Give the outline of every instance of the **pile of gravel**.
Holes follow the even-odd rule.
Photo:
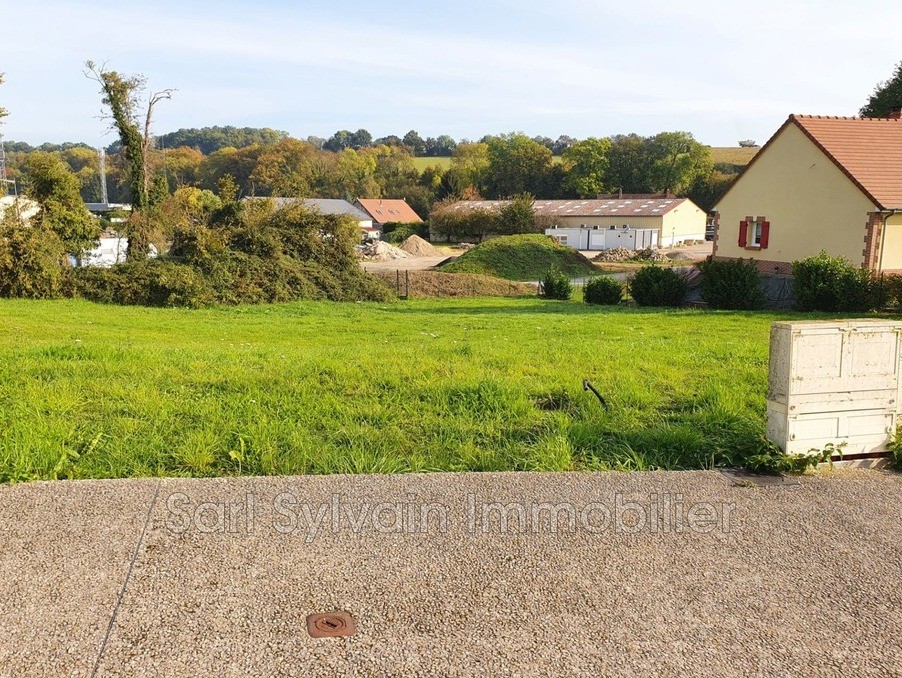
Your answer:
[[[367,261],[386,261],[412,258],[413,255],[406,251],[382,241],[377,241],[363,248],[360,254],[361,258]]]
[[[443,254],[430,243],[417,235],[411,235],[400,244],[400,249],[417,258],[422,257],[439,257]]]
[[[652,248],[647,248],[640,250],[630,250],[623,247],[619,247],[602,251],[592,259],[596,262],[624,262],[637,261],[660,262],[668,261],[668,257],[660,251]]]

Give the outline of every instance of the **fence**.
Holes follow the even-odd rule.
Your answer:
[[[397,269],[396,273],[395,290],[398,297],[402,299],[407,299],[410,295],[410,271],[408,270],[401,271]]]
[[[480,275],[468,274],[445,273],[437,271],[414,271],[400,269],[393,271],[381,271],[374,274],[392,288],[399,299],[407,299],[412,297],[435,298],[499,297],[529,296],[536,294],[537,284],[512,281]]]

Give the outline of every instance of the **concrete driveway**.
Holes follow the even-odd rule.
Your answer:
[[[458,474],[98,481],[39,483],[0,487],[0,673],[7,675],[596,675],[601,674],[784,675],[898,673],[902,648],[902,475],[878,471],[832,471],[776,487],[749,486],[713,472],[606,474]],[[308,613],[347,610],[357,621],[355,636],[313,639],[305,628]]]

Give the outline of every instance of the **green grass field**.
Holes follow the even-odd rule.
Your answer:
[[[451,164],[451,157],[414,157],[413,160],[415,166],[418,171],[421,172],[428,167],[433,166],[437,166],[446,170],[450,168]]]
[[[778,316],[768,314],[615,309],[529,298],[412,301],[387,304],[306,302],[282,305],[191,310],[105,306],[78,301],[0,301],[0,480],[173,475],[290,474],[438,471],[700,468],[736,462],[757,448],[764,430],[769,323]],[[608,400],[609,411],[581,387],[587,377]]]

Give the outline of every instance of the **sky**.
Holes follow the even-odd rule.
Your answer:
[[[878,82],[889,78],[902,53],[889,28],[902,25],[902,2],[887,0],[759,0],[639,0],[612,2],[585,0],[394,0],[312,2],[307,0],[106,2],[0,0],[0,71],[6,74],[0,93],[0,105],[11,113],[0,130],[6,139],[31,143],[77,141],[104,146],[116,140],[102,114],[97,84],[84,77],[84,61],[91,59],[119,72],[144,74],[149,90],[178,89],[158,110],[154,131],[160,134],[182,128],[224,125],[276,128],[301,138],[311,135],[327,137],[337,130],[366,128],[376,137],[416,130],[424,137],[448,134],[458,139],[515,131],[555,138],[564,133],[577,138],[681,130],[712,146],[735,146],[740,138],[764,142],[790,113],[854,116]]]

